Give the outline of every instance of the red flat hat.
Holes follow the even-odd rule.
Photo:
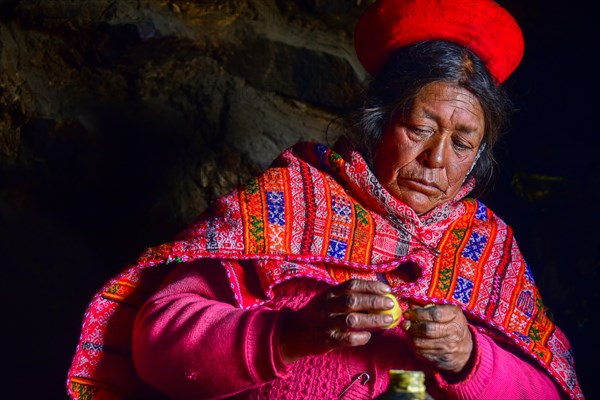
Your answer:
[[[382,68],[393,52],[402,47],[426,40],[445,40],[466,46],[481,58],[492,75],[501,83],[514,71],[522,59],[524,50],[524,42],[521,30],[514,18],[501,6],[490,0],[378,0],[366,9],[359,19],[355,28],[355,47],[358,58],[367,71],[373,76]]]

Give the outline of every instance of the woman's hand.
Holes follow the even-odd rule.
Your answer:
[[[470,359],[473,348],[472,338],[466,318],[460,308],[454,305],[429,305],[424,307],[413,306],[403,313],[404,320],[401,324],[402,329],[410,335],[416,354],[427,360],[440,371],[458,374],[464,369]]]
[[[290,313],[283,323],[280,342],[281,354],[285,362],[292,362],[308,355],[313,355],[325,353],[338,347],[347,347],[364,345],[370,340],[371,334],[368,329],[379,329],[387,327],[392,321],[392,316],[385,314],[370,314],[368,312],[386,310],[393,308],[393,301],[383,295],[391,292],[390,286],[377,281],[360,280],[354,279],[328,289],[311,300],[305,307]]]

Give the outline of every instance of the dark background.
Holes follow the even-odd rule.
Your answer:
[[[596,209],[600,193],[600,130],[597,123],[599,78],[597,65],[590,61],[599,48],[596,17],[586,2],[499,1],[513,13],[522,26],[526,44],[523,62],[505,84],[518,110],[509,133],[497,152],[500,169],[495,185],[483,199],[514,228],[516,238],[533,271],[550,314],[570,339],[575,351],[577,370],[586,398],[600,398],[599,382],[595,375],[599,346],[597,340],[598,274],[600,263],[597,255],[600,248],[600,217]]]
[[[598,358],[597,327],[598,286],[599,214],[598,207],[600,176],[598,113],[599,68],[595,60],[598,51],[596,14],[590,4],[537,1],[500,1],[522,25],[526,43],[524,60],[505,85],[517,108],[510,131],[498,148],[499,172],[484,201],[514,229],[517,240],[533,271],[551,316],[566,333],[574,347],[578,374],[587,399],[600,398],[598,378],[594,377]],[[4,307],[1,373],[7,398],[40,399],[64,399],[66,373],[76,345],[82,316],[88,301],[100,286],[143,248],[168,237],[177,227],[159,220],[153,224],[145,220],[145,194],[155,189],[153,185],[128,185],[129,180],[100,180],[105,199],[78,193],[74,202],[68,187],[81,187],[80,180],[96,178],[74,173],[67,160],[57,170],[64,186],[40,191],[42,208],[26,213],[16,213],[8,206],[0,210],[0,264],[3,268],[1,299]],[[143,177],[148,171],[136,170],[136,166],[124,164],[118,167],[133,170],[132,179]],[[115,238],[107,225],[125,221],[120,235]],[[176,161],[166,156],[155,169]],[[133,143],[118,143],[125,150],[133,149]],[[158,123],[148,114],[148,126]],[[123,203],[113,202],[116,197],[123,198]],[[100,204],[107,199],[112,201],[108,206]],[[139,221],[137,232],[132,226]],[[147,233],[162,231],[163,235]],[[168,145],[159,141],[156,146]]]

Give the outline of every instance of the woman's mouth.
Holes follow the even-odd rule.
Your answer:
[[[399,186],[405,187],[411,190],[413,190],[427,194],[431,195],[432,194],[437,194],[444,191],[434,182],[430,182],[423,179],[409,178],[400,178],[398,181]]]

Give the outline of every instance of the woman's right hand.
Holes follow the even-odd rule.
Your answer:
[[[394,306],[393,301],[384,295],[391,293],[391,288],[383,282],[353,279],[332,287],[315,297],[304,307],[296,311],[292,311],[284,320],[281,330],[280,349],[283,360],[288,363],[310,355],[315,355],[325,353],[339,347],[348,347],[365,345],[370,339],[371,335],[369,330],[386,328],[392,321],[392,315],[371,313],[375,311],[389,310]]]

